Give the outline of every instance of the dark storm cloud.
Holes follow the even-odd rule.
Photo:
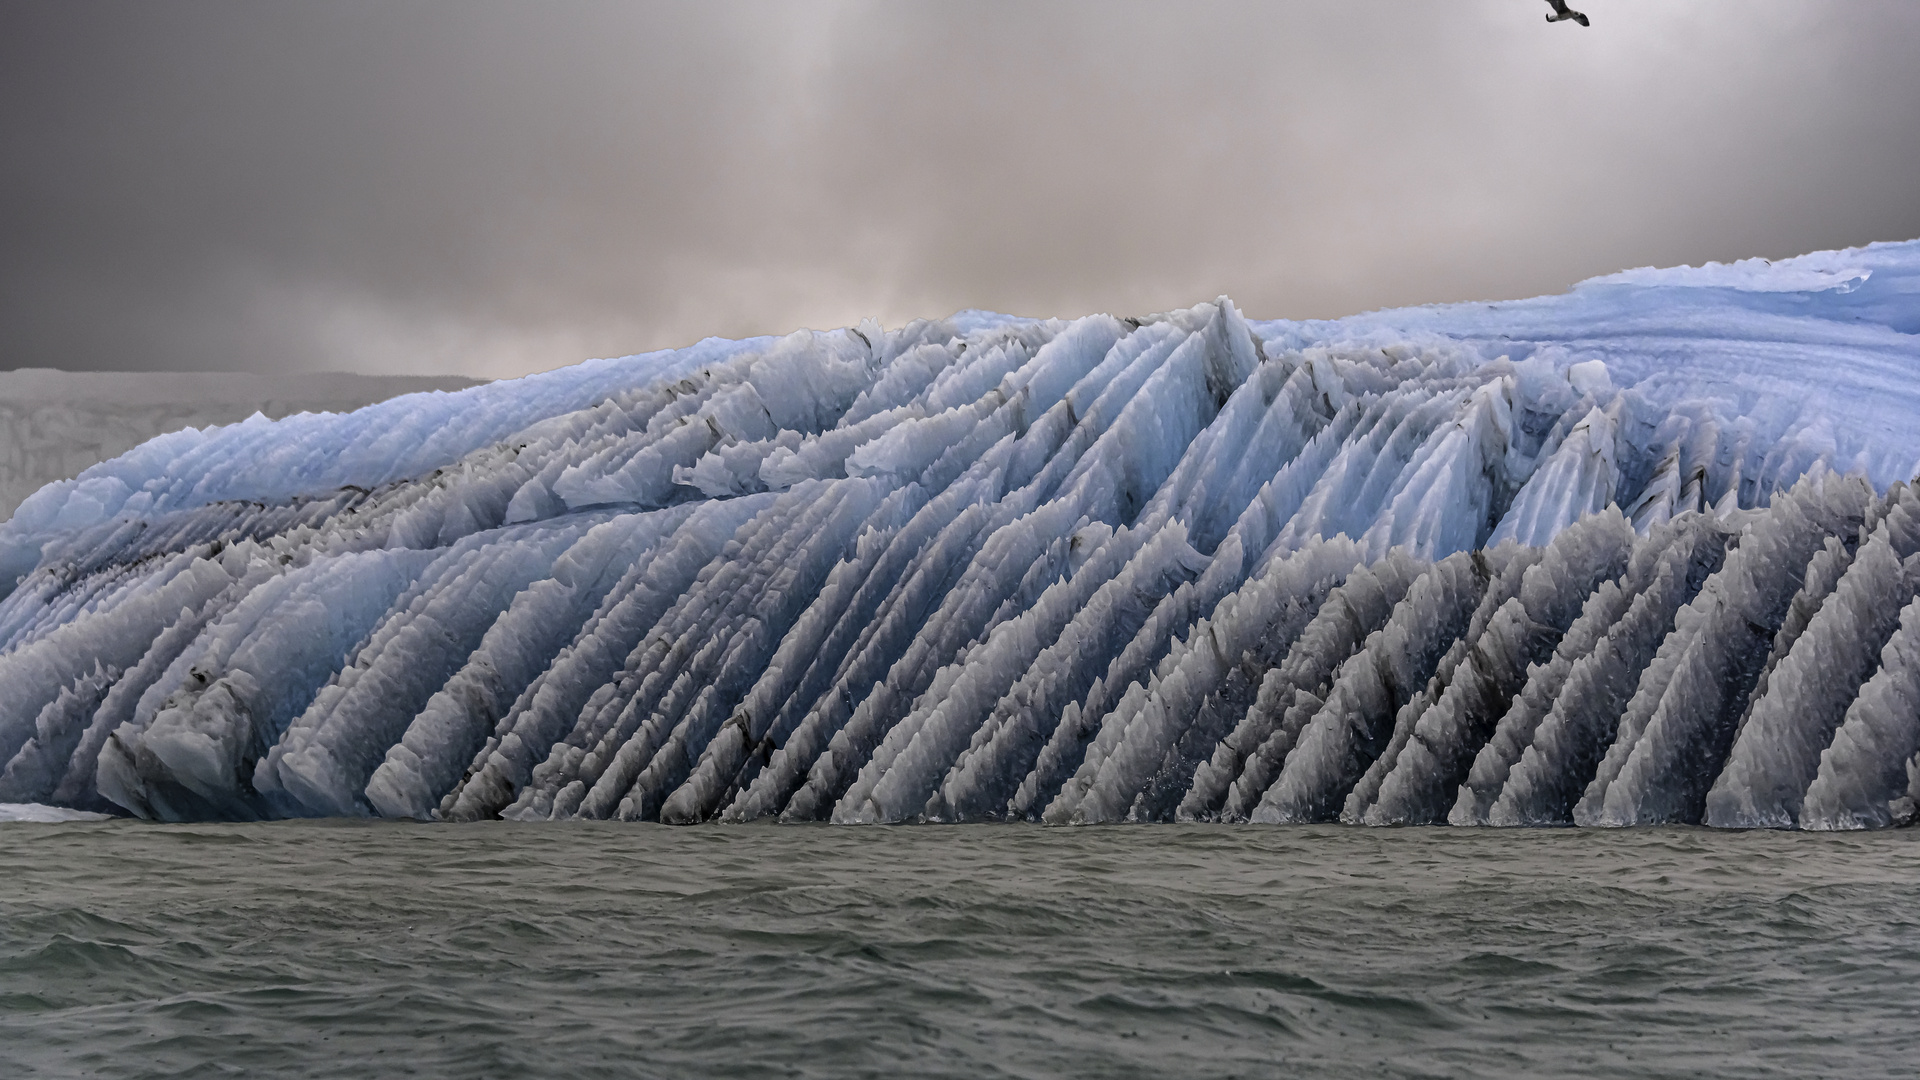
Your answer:
[[[588,5],[151,3],[8,3],[0,15],[0,366],[513,373],[697,339],[945,313],[973,306],[1035,314],[1145,312],[1229,293],[1255,316],[1328,316],[1393,304],[1537,294],[1624,266],[1768,255],[1920,235],[1919,4],[1588,0],[1592,29],[1545,24],[1536,0],[1460,2],[698,3]]]

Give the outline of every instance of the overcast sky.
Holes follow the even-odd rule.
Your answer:
[[[1907,0],[1577,0],[1594,25],[1545,24],[1542,0],[1122,2],[494,3],[0,2],[0,368],[334,370],[504,376],[697,340],[990,309],[1035,315],[1152,312],[1229,293],[1254,317],[1325,317],[1408,303],[1531,296],[1624,267],[1768,256],[1920,235],[1920,4]]]

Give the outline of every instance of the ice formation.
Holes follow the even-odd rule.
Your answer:
[[[0,801],[178,820],[307,816],[714,821],[1215,821],[1866,828],[1911,820],[1920,778],[1920,336],[1920,241],[1766,262],[1622,273],[1536,300],[1392,310],[1331,322],[1248,322],[1227,298],[1145,319],[1034,320],[968,312],[943,320],[699,345],[361,408],[172,433],[39,490],[0,529]]]
[[[302,411],[347,411],[403,394],[431,390],[456,390],[476,385],[476,380],[457,377],[374,376],[337,373],[287,375],[240,373],[71,372],[24,368],[0,372],[0,520],[11,514],[24,499],[49,482],[71,477],[88,467],[117,456],[152,438],[185,428],[234,423],[256,413],[278,419]]]

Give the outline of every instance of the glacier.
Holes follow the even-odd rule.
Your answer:
[[[367,406],[170,432],[32,493],[0,528],[0,802],[19,818],[104,813],[170,821],[357,815],[440,820],[1218,822],[1859,829],[1911,822],[1920,786],[1920,240],[1799,257],[1618,273],[1534,300],[1387,310],[1328,321],[1250,321],[1227,297],[1145,318],[1030,319],[989,313],[694,345]]]

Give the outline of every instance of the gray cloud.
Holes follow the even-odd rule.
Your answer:
[[[1229,292],[1255,316],[1330,316],[1395,304],[1532,295],[1625,266],[1769,255],[1920,235],[1920,64],[1920,5],[1886,2],[1587,0],[1592,29],[1545,24],[1536,0],[1197,2],[478,4],[12,3],[0,15],[0,367],[519,373],[586,358],[728,336],[988,308],[1040,315],[1152,311]]]

